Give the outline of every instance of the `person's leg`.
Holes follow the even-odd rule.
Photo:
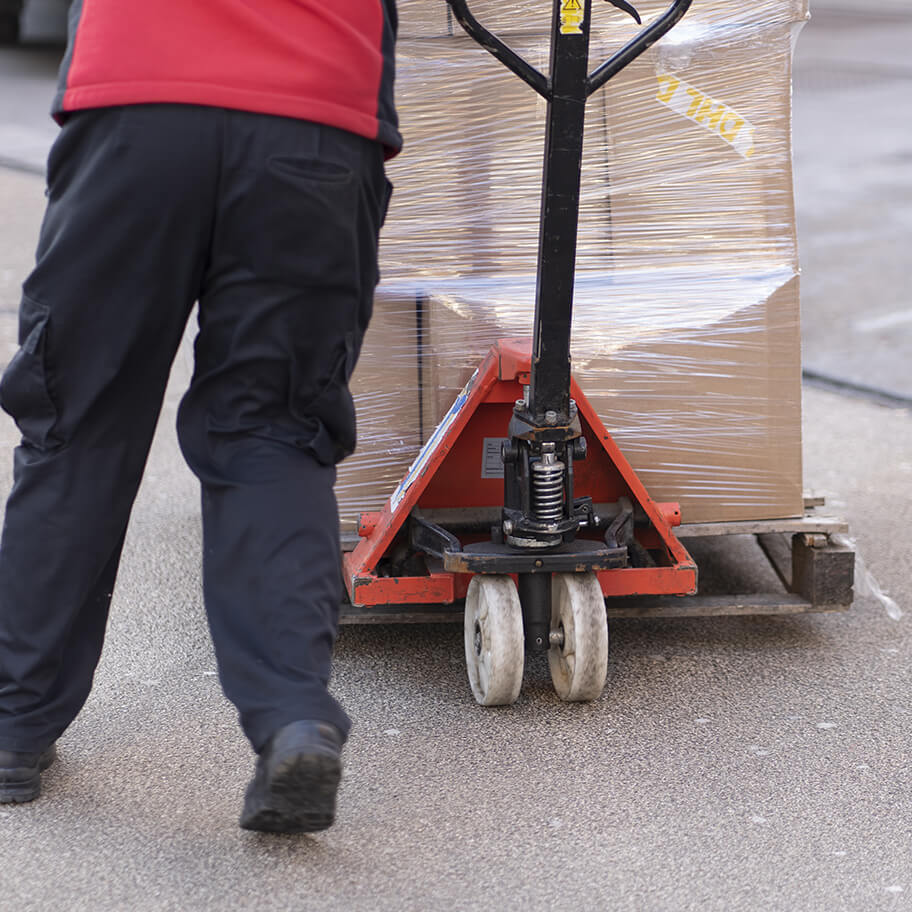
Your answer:
[[[75,717],[87,698],[100,652],[125,531],[159,413],[170,367],[200,285],[210,235],[214,177],[209,162],[218,162],[214,111],[187,107],[145,106],[96,110],[73,115],[64,126],[48,161],[49,201],[39,243],[36,268],[25,283],[20,320],[20,349],[3,375],[0,400],[21,429],[22,440],[14,455],[14,485],[8,501],[0,546],[0,751],[43,753]]]
[[[227,119],[225,163],[211,263],[201,300],[195,374],[179,414],[179,436],[188,463],[201,480],[204,542],[204,595],[224,691],[238,708],[242,727],[258,754],[280,728],[298,720],[330,723],[345,739],[350,721],[327,689],[342,593],[337,510],[333,490],[335,463],[355,447],[355,415],[348,385],[370,314],[377,277],[377,237],[387,196],[380,146],[365,139],[313,123],[231,113]]]

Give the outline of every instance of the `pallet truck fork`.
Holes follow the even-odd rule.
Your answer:
[[[538,72],[475,19],[464,0],[447,0],[457,20],[471,37],[548,101],[533,339],[500,339],[491,349],[380,512],[360,514],[358,544],[342,558],[351,610],[367,612],[392,606],[419,609],[464,601],[465,650],[469,681],[476,700],[485,706],[512,704],[520,694],[526,653],[547,653],[554,686],[562,700],[594,700],[601,694],[607,677],[608,627],[605,597],[659,598],[692,595],[697,591],[697,566],[671,529],[682,521],[677,504],[654,503],[570,374],[570,342],[586,99],[669,31],[685,14],[692,0],[675,0],[667,11],[594,71],[589,72],[589,28],[593,0],[553,0],[550,76]],[[641,20],[625,0],[609,0],[614,5]]]

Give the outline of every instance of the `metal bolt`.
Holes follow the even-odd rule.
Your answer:
[[[565,640],[565,636],[562,624],[559,629],[551,630],[549,636],[549,642],[552,647],[563,648]]]
[[[545,413],[545,423],[549,425],[556,425],[558,420],[558,415],[556,411],[552,410],[547,410]]]
[[[504,534],[508,535],[512,533],[514,529],[514,525],[512,521],[508,519],[503,521],[503,530]]]
[[[543,564],[542,560],[538,559],[536,559],[534,563],[536,567],[540,567],[539,568],[543,566]]]
[[[571,399],[570,402],[569,412],[571,420],[577,415],[578,409],[577,404],[575,400]]]

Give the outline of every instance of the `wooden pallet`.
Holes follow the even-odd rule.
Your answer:
[[[724,539],[730,536],[753,536],[781,582],[783,588],[766,592],[683,596],[633,597],[606,600],[608,618],[698,617],[752,615],[791,615],[800,613],[849,610],[853,599],[855,554],[852,548],[831,538],[848,532],[847,523],[841,519],[818,514],[817,509],[824,506],[823,498],[805,497],[805,516],[790,519],[684,524],[674,530],[680,539]],[[463,622],[463,604],[353,607],[346,602],[342,607],[341,624]]]

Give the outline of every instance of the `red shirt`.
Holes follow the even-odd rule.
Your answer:
[[[164,102],[208,105],[286,116],[323,123],[375,139],[395,152],[401,145],[393,99],[394,49],[397,21],[395,0],[73,0],[70,16],[70,41],[61,69],[58,91],[53,107],[54,116],[81,109],[128,104]]]

